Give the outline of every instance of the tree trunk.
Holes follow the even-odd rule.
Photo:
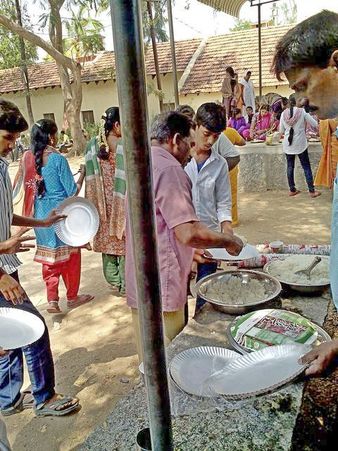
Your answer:
[[[65,55],[52,45],[32,32],[22,27],[16,23],[10,20],[4,15],[0,14],[0,24],[11,31],[18,34],[19,36],[40,47],[44,50],[55,60],[59,72],[62,92],[66,103],[66,107],[67,117],[69,122],[72,135],[74,141],[73,150],[74,154],[80,154],[85,149],[86,141],[82,132],[80,117],[82,99],[81,68],[80,64]],[[58,47],[60,44],[59,36],[55,37],[58,41]]]
[[[23,38],[19,36],[21,63],[22,78],[25,86],[25,93],[27,109],[28,114],[29,122],[31,126],[35,123],[34,118],[31,100],[29,83],[29,79],[27,66],[26,61],[26,52],[25,43]],[[15,0],[15,4],[18,24],[22,27],[22,20],[21,9],[19,0]]]
[[[70,129],[73,142],[72,154],[78,155],[83,153],[86,143],[82,130],[80,114],[81,114],[82,96],[81,73],[81,65],[73,60],[73,64],[72,75],[73,79],[72,81],[68,69],[61,64],[57,64],[64,100],[64,115],[63,126],[66,121]],[[62,23],[60,12],[63,2],[62,0],[57,5],[50,1],[51,7],[51,13],[53,17],[53,21],[50,21],[50,27],[49,31],[50,39],[53,45],[59,52],[63,54],[63,46]]]
[[[155,69],[157,82],[157,88],[160,93],[159,98],[159,102],[160,112],[164,111],[163,110],[163,106],[162,87],[161,83],[159,66],[158,57],[157,46],[155,32],[153,24],[153,18],[151,2],[147,0],[147,8],[149,19],[149,25],[150,33],[152,44],[153,53]]]

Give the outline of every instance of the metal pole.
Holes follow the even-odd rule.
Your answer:
[[[152,449],[156,451],[173,451],[169,394],[163,337],[162,314],[155,228],[155,220],[150,149],[148,137],[146,81],[140,4],[140,0],[110,0],[116,63],[118,91],[122,122],[128,192],[129,216],[133,240],[139,312],[143,349]]]
[[[262,40],[261,25],[261,3],[260,3],[256,6],[258,6],[258,37],[259,43],[258,41],[259,53],[259,94],[260,100],[261,102],[262,92],[262,45],[261,38]]]
[[[175,107],[177,108],[179,104],[179,100],[178,81],[177,72],[176,57],[175,48],[174,29],[173,22],[172,5],[171,0],[167,0],[168,17],[169,27],[170,41],[171,49],[172,63],[173,81],[174,85],[175,103]]]

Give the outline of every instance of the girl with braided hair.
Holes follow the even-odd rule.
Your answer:
[[[100,219],[100,226],[93,242],[93,251],[102,253],[103,269],[104,277],[109,284],[123,295],[125,291],[125,205],[126,183],[125,175],[119,111],[119,107],[109,107],[102,117],[101,129],[98,137],[92,138],[87,145],[85,158],[86,166],[86,197],[94,203],[99,213]]]
[[[47,119],[41,119],[34,124],[31,131],[31,149],[25,153],[21,163],[21,177],[24,193],[23,213],[27,216],[33,216],[38,219],[44,219],[67,198],[78,194],[81,188],[85,174],[84,166],[80,168],[81,176],[76,184],[67,160],[55,147],[57,143],[57,127],[54,121]],[[35,228],[37,248],[34,260],[42,264],[42,271],[43,279],[46,285],[49,306],[47,310],[50,313],[60,313],[58,288],[60,275],[63,279],[67,290],[67,308],[74,308],[92,300],[95,296],[87,295],[78,295],[81,270],[81,256],[80,249],[71,247],[62,242],[57,236],[53,227],[43,228]],[[14,185],[14,196],[18,187]]]

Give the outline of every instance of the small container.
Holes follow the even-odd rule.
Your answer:
[[[138,432],[136,440],[136,449],[140,451],[150,451],[152,450],[151,443],[151,439],[150,430],[149,428],[145,428]]]
[[[269,246],[273,253],[282,253],[283,249],[283,247],[284,243],[281,241],[274,241],[270,243]]]

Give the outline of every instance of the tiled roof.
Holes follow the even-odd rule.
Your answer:
[[[257,87],[258,81],[258,45],[257,30],[253,29],[209,38],[205,48],[197,60],[181,90],[182,94],[205,92],[215,92],[219,91],[223,80],[225,67],[231,64],[241,77],[244,69],[250,68],[253,72],[253,82]],[[115,79],[115,57],[114,52],[106,51],[101,53],[93,60],[83,64],[82,77],[83,82],[94,82]],[[288,31],[288,26],[262,29],[263,65],[263,81],[265,86],[271,86],[279,84],[270,72],[270,67],[275,46],[279,38]],[[29,66],[28,70],[31,89],[35,89],[60,86],[60,82],[55,62],[44,62]],[[19,68],[0,70],[0,94],[25,90]],[[195,39],[176,42],[177,71],[183,72],[200,44],[201,39]],[[164,74],[172,71],[170,47],[170,43],[159,43],[158,50],[160,72]],[[148,75],[155,75],[155,70],[151,45],[146,50],[146,70]]]
[[[196,62],[188,78],[180,92],[182,94],[205,92],[220,92],[225,70],[226,66],[232,66],[241,79],[246,69],[252,70],[252,80],[255,86],[258,86],[258,75],[259,71],[258,54],[258,29],[251,29],[238,32],[233,32],[229,34],[210,37],[207,42],[206,47]],[[288,31],[290,27],[285,26],[279,27],[262,28],[262,72],[263,86],[271,86],[281,84],[270,71],[273,56],[275,47],[279,39]]]

